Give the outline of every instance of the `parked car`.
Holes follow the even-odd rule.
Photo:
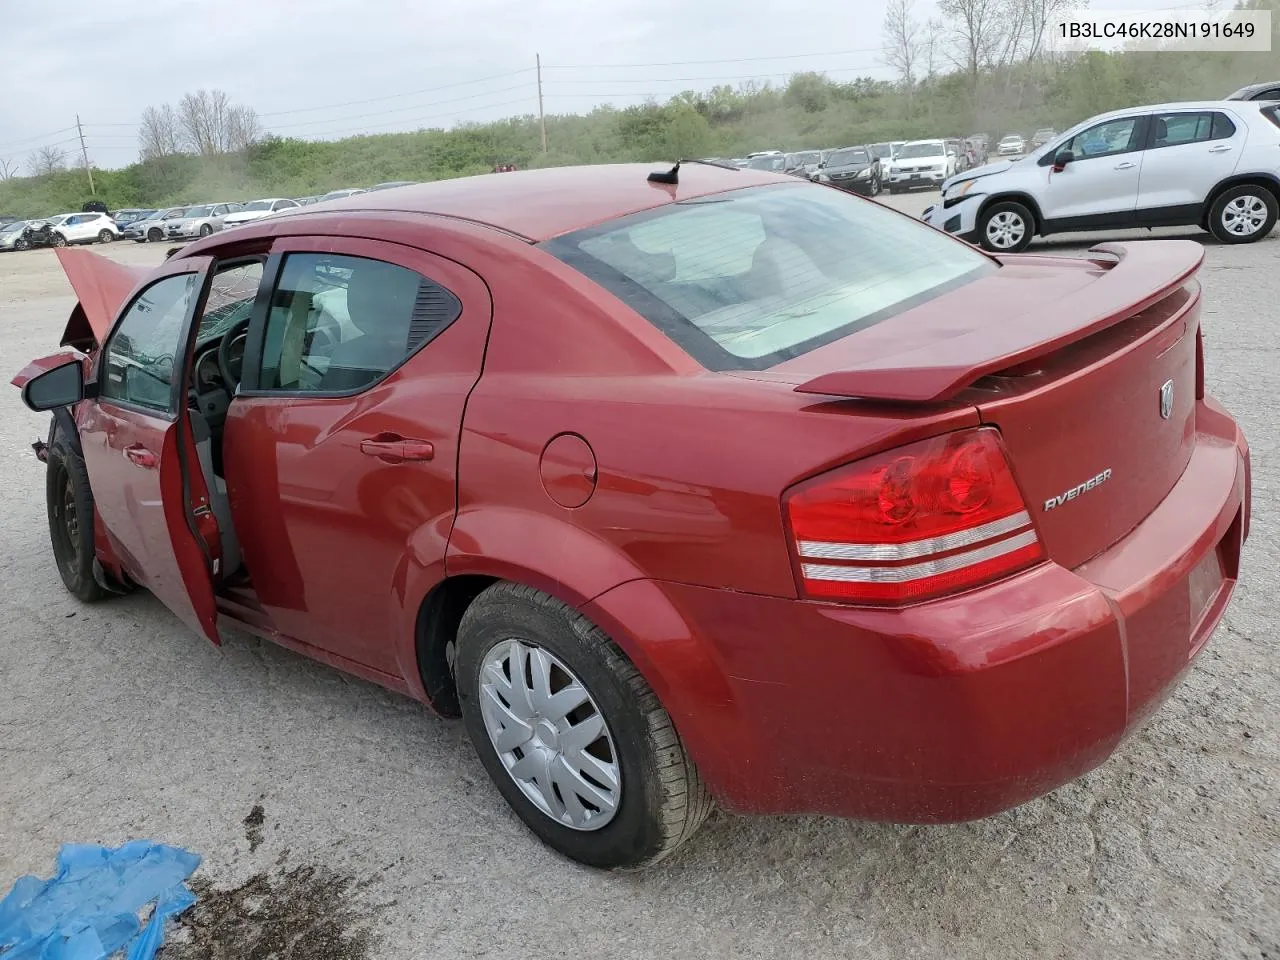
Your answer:
[[[1002,138],[997,145],[997,153],[999,157],[1010,156],[1019,156],[1026,152],[1027,149],[1026,142],[1022,136],[1014,134],[1010,134]]]
[[[954,172],[958,173],[966,169],[971,165],[969,152],[967,147],[964,142],[958,139],[948,139],[944,141],[948,153],[954,157]]]
[[[340,189],[331,191],[319,198],[319,202],[345,198],[351,196],[361,194],[368,192],[365,188],[351,188],[349,189]]]
[[[937,822],[983,817],[1043,794],[1099,764],[1170,693],[1224,615],[1250,525],[1248,445],[1231,416],[1204,391],[1199,332],[1201,246],[1184,240],[1112,245],[1087,269],[1075,258],[996,259],[876,204],[792,178],[692,164],[678,169],[678,189],[652,189],[649,165],[611,165],[445,181],[284,222],[261,222],[187,246],[147,275],[79,250],[61,258],[79,302],[60,341],[70,348],[30,364],[13,379],[30,409],[55,412],[41,456],[55,566],[72,595],[90,601],[139,583],[210,641],[231,624],[415,697],[462,721],[497,789],[543,842],[597,868],[650,864],[690,837],[711,808]]]
[[[802,151],[786,154],[783,172],[796,176],[808,178],[817,171],[822,162],[822,153],[818,150]]]
[[[1041,128],[1033,134],[1030,142],[1032,149],[1037,148],[1046,144],[1057,136],[1056,132],[1051,128]]]
[[[1259,241],[1273,229],[1280,203],[1280,104],[1243,101],[1212,101],[1137,107],[1092,117],[1020,161],[989,164],[958,177],[944,185],[943,202],[925,211],[925,219],[935,226],[1001,253],[1024,250],[1034,236],[1070,231],[1121,229],[1162,226],[1198,226],[1208,230],[1223,244]]]
[[[880,192],[883,179],[881,160],[874,156],[866,146],[856,146],[836,150],[813,178],[819,182],[871,197],[877,196]]]
[[[769,150],[752,152],[747,155],[748,160],[754,159],[758,157],[767,156],[779,156],[783,155],[783,151],[773,149]]]
[[[165,228],[165,238],[171,241],[197,238],[207,236],[222,229],[227,215],[243,210],[241,203],[216,203],[189,207],[181,216],[167,220]]]
[[[373,192],[405,186],[409,186],[416,185],[416,181],[402,181],[393,181],[376,184],[369,188],[369,192]],[[510,165],[514,171],[514,165]]]
[[[22,238],[29,222],[22,220],[12,220],[0,225],[0,251],[13,250],[22,250],[27,249],[28,243]]]
[[[82,204],[81,212],[92,213],[100,213],[105,215],[109,215],[109,209],[103,201],[97,200],[92,200]]]
[[[10,215],[0,215],[0,226],[4,226],[19,221],[18,217]]]
[[[295,198],[296,202],[301,206],[308,206],[320,201],[321,197],[319,196],[306,196],[308,197]]]
[[[183,206],[158,209],[144,217],[133,221],[123,228],[122,237],[139,243],[152,242],[159,242],[165,239],[165,230],[168,223],[183,216],[189,207]]]
[[[270,215],[292,209],[297,209],[300,205],[296,200],[284,198],[268,198],[247,202],[238,212],[228,213],[223,219],[223,228],[229,228],[257,220]]]
[[[38,219],[25,222],[25,227],[20,235],[14,238],[13,249],[18,250],[24,250],[45,247],[66,247],[66,238],[56,231],[53,219]]]
[[[757,155],[749,159],[747,169],[783,173],[786,166],[786,155],[779,153],[768,153]]]
[[[901,148],[906,145],[907,141],[894,141],[890,143],[893,158],[896,157]]]
[[[896,194],[921,186],[938,186],[955,174],[957,157],[943,140],[922,140],[907,142],[899,149],[890,163],[888,181],[890,194]]]
[[[970,137],[965,140],[966,144],[974,157],[974,166],[981,165],[988,162],[988,142],[986,136],[980,137]]]
[[[1257,83],[1246,86],[1229,95],[1226,99],[1230,100],[1251,101],[1280,101],[1280,80]]]
[[[96,243],[108,243],[120,238],[120,230],[107,214],[100,212],[62,214],[49,220],[51,225],[62,242],[53,244],[59,246]]]
[[[154,213],[155,209],[127,208],[118,211],[111,216],[113,220],[122,233],[128,225],[139,220],[144,219]]]

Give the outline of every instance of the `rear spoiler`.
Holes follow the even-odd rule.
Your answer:
[[[1106,329],[1150,307],[1191,278],[1203,263],[1203,246],[1189,240],[1154,240],[1135,243],[1102,243],[1090,249],[1090,260],[1109,271],[1084,289],[1026,317],[1024,322],[976,331],[948,340],[944,346],[915,347],[896,354],[874,357],[813,378],[795,387],[796,392],[889,402],[932,403],[947,401],[982,377],[1016,367]]]

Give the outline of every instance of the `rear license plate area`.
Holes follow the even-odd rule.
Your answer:
[[[1226,579],[1222,553],[1222,544],[1217,544],[1192,569],[1187,579],[1188,621],[1192,626],[1191,637],[1191,648],[1193,655],[1207,639],[1212,625],[1210,615],[1216,608],[1216,601],[1223,588]]]

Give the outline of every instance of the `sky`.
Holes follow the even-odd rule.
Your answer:
[[[748,79],[782,82],[795,71],[819,70],[840,81],[860,76],[891,77],[879,53],[885,0],[479,0],[152,0],[0,0],[0,63],[8,67],[0,100],[0,159],[21,162],[35,149],[49,143],[78,155],[77,114],[82,122],[86,147],[95,167],[119,167],[137,159],[137,122],[144,108],[177,101],[186,91],[217,88],[258,111],[264,129],[282,136],[321,138],[452,125],[538,112],[535,57],[540,55],[546,113],[580,113],[604,102],[622,106]],[[1170,0],[1091,0],[1090,9],[1154,9],[1170,5]],[[920,18],[934,14],[932,0],[916,0]]]

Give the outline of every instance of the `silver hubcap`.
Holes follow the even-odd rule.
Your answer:
[[[991,244],[997,248],[1006,249],[1016,246],[1024,237],[1026,230],[1025,222],[1021,216],[1011,211],[1001,211],[993,216],[989,221],[986,228],[986,235]]]
[[[1221,218],[1224,229],[1235,236],[1248,236],[1260,231],[1267,218],[1267,207],[1260,197],[1249,195],[1235,197],[1224,206]]]
[[[502,764],[524,795],[542,812],[564,826],[585,831],[601,829],[614,818],[621,799],[621,773],[614,741],[601,713],[585,687],[565,664],[546,650],[515,638],[500,642],[488,651],[481,664],[479,700],[486,731]]]

